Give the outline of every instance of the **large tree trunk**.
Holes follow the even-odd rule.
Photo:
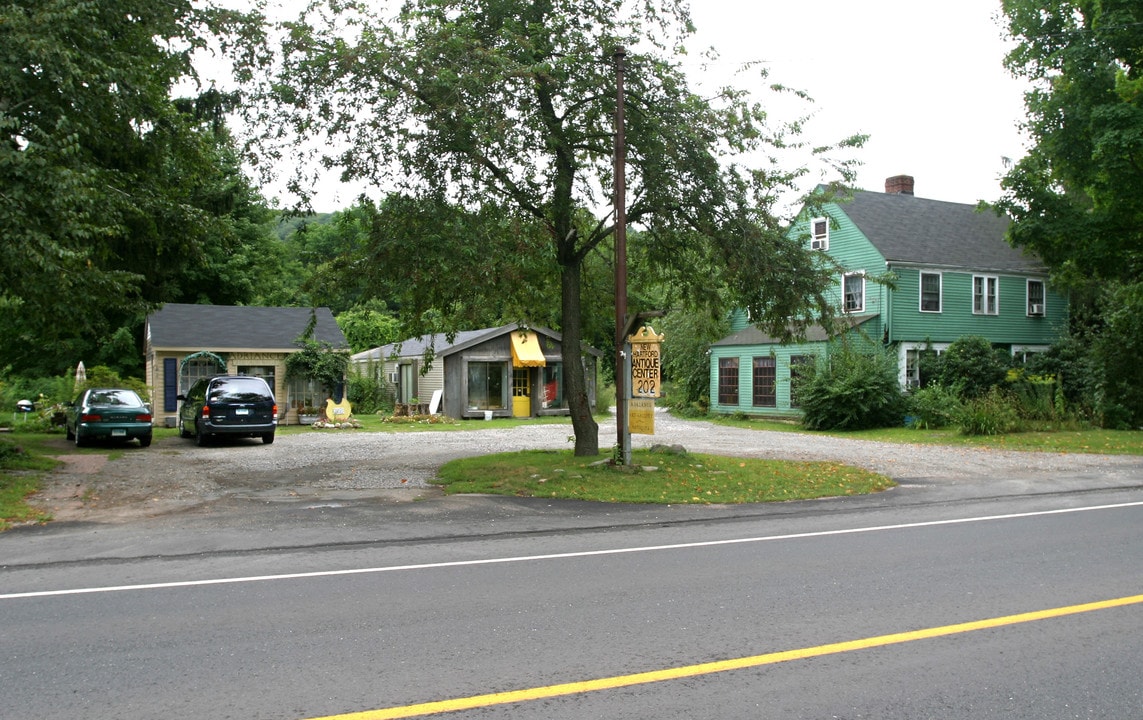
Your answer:
[[[575,438],[574,455],[579,456],[593,456],[599,454],[598,426],[592,415],[593,408],[588,396],[583,359],[581,303],[581,265],[577,262],[562,265],[562,350],[564,387],[571,416]]]

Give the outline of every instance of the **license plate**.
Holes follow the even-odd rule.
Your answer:
[[[251,414],[251,409],[247,408],[236,408],[234,413],[238,416],[247,416]]]
[[[126,435],[126,429],[112,429],[111,434],[112,437],[120,437]]]

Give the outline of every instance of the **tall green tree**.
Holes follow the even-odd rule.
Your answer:
[[[1136,356],[1143,342],[1123,320],[1126,315],[1143,313],[1143,286],[1135,287],[1143,273],[1143,6],[1135,0],[1004,0],[1003,7],[1008,30],[1017,43],[1006,59],[1007,68],[1033,85],[1025,98],[1028,115],[1026,127],[1033,142],[1027,155],[1012,167],[1003,180],[1004,195],[998,205],[1013,218],[1011,241],[1034,251],[1050,265],[1055,280],[1071,290],[1074,303],[1089,303],[1095,310],[1096,349],[1104,371],[1105,406],[1115,424],[1137,425],[1143,421],[1143,395],[1127,389],[1143,387],[1143,365],[1120,363],[1118,356]]]
[[[408,0],[389,18],[372,1],[317,2],[306,15],[287,25],[281,71],[268,82],[265,122],[276,138],[285,128],[321,147],[320,167],[339,167],[344,178],[363,179],[423,202],[450,201],[478,214],[492,208],[521,229],[518,255],[495,259],[501,269],[511,258],[525,265],[525,276],[546,264],[559,281],[564,374],[578,455],[598,454],[598,429],[591,413],[581,361],[584,334],[582,273],[586,259],[612,237],[614,226],[609,208],[613,174],[617,49],[626,47],[628,219],[654,243],[654,268],[693,293],[726,286],[728,299],[751,310],[756,321],[781,334],[830,310],[820,291],[829,273],[817,270],[799,244],[786,240],[784,224],[775,212],[780,195],[797,186],[807,169],[799,160],[789,168],[776,161],[757,167],[741,164],[741,157],[767,158],[798,150],[797,121],[777,126],[747,91],[731,88],[703,96],[693,89],[679,62],[693,27],[684,0],[570,0]],[[470,271],[450,276],[408,257],[410,280],[429,283],[442,292],[444,318],[464,320],[469,309],[453,299],[457,283],[495,282],[487,253],[462,231],[439,236]],[[849,178],[848,164],[831,167],[831,177]]]
[[[45,371],[59,370],[117,330],[127,318],[139,318],[151,304],[162,299],[174,277],[188,268],[210,264],[203,249],[207,240],[236,232],[218,201],[230,202],[235,193],[220,193],[226,171],[216,131],[222,101],[215,93],[181,104],[172,101],[172,91],[180,82],[194,79],[192,55],[213,40],[222,50],[241,37],[256,43],[261,27],[258,18],[187,0],[157,3],[146,0],[11,0],[0,6],[0,229],[0,323],[5,340],[0,346],[0,366]]]
[[[1046,0],[1004,0],[1009,32],[1018,43],[1005,60],[1011,72],[1032,82],[1032,89],[1026,93],[1027,128],[1033,142],[1028,154],[1011,168],[1002,182],[1005,193],[1001,207],[1013,216],[1012,238],[1017,244],[1031,248],[1053,268],[1059,278],[1075,285],[1089,280],[1134,279],[1143,269],[1143,4],[1131,0]]]

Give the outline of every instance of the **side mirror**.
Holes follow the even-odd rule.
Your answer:
[[[176,396],[176,400],[183,401],[187,399],[185,394],[177,394]]]

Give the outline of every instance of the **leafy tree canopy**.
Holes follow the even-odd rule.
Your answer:
[[[999,206],[1013,217],[1012,241],[1035,251],[1052,268],[1058,280],[1074,286],[1107,280],[1137,278],[1143,268],[1143,5],[1133,0],[1078,1],[1074,0],[1005,0],[1003,6],[1010,34],[1018,43],[1005,60],[1009,70],[1034,84],[1026,96],[1027,126],[1033,143],[1027,156],[1014,165],[1003,180],[1004,196]]]
[[[1096,405],[1105,425],[1136,428],[1143,420],[1143,365],[1123,361],[1136,355],[1139,341],[1137,317],[1143,316],[1143,181],[1143,6],[1135,0],[1004,0],[1003,7],[1009,31],[1018,44],[1007,57],[1008,69],[1034,83],[1025,97],[1032,148],[1008,173],[1002,183],[1005,193],[998,205],[1012,217],[1011,241],[1034,251],[1050,266],[1055,280],[1072,289],[1072,332],[1089,347],[1096,378]]]
[[[282,59],[263,89],[260,121],[269,131],[261,153],[266,166],[277,166],[296,146],[270,146],[289,131],[319,153],[318,167],[340,169],[344,178],[370,181],[384,192],[397,191],[402,214],[424,225],[403,228],[408,239],[423,238],[426,253],[449,263],[432,265],[419,253],[372,263],[368,270],[391,279],[401,273],[440,310],[445,321],[458,330],[474,315],[473,304],[492,300],[513,263],[515,293],[500,301],[522,306],[530,290],[515,283],[537,283],[545,271],[559,281],[566,393],[572,410],[577,455],[598,453],[597,427],[591,416],[580,359],[583,342],[583,269],[587,259],[611,238],[617,49],[626,48],[628,222],[644,229],[649,246],[644,272],[660,274],[687,295],[708,294],[711,288],[727,288],[724,299],[750,309],[756,321],[779,335],[830,311],[822,292],[830,270],[816,267],[800,244],[788,240],[776,205],[808,172],[803,160],[789,161],[791,151],[827,161],[834,147],[812,148],[797,140],[800,118],[778,125],[745,89],[726,88],[706,97],[693,90],[678,60],[693,28],[683,0],[571,0],[408,0],[390,17],[372,1],[314,2],[303,16],[286,25]],[[495,217],[505,235],[468,232],[467,219],[436,212],[450,201],[479,217]],[[827,162],[830,176],[851,179],[850,165]],[[303,191],[309,180],[298,176],[294,188]],[[393,234],[381,233],[382,252]],[[761,168],[743,160],[763,158]],[[861,145],[857,136],[842,144]]]
[[[156,301],[186,299],[209,285],[210,293],[246,295],[258,261],[250,256],[233,263],[235,245],[257,242],[259,216],[248,207],[253,195],[238,170],[237,157],[221,139],[221,118],[229,99],[209,91],[194,100],[172,102],[172,88],[194,75],[190,56],[214,38],[223,50],[242,35],[257,36],[257,19],[192,0],[74,2],[70,0],[15,0],[0,6],[0,223],[6,238],[0,245],[0,366],[56,372],[102,344],[114,329],[138,322]]]

